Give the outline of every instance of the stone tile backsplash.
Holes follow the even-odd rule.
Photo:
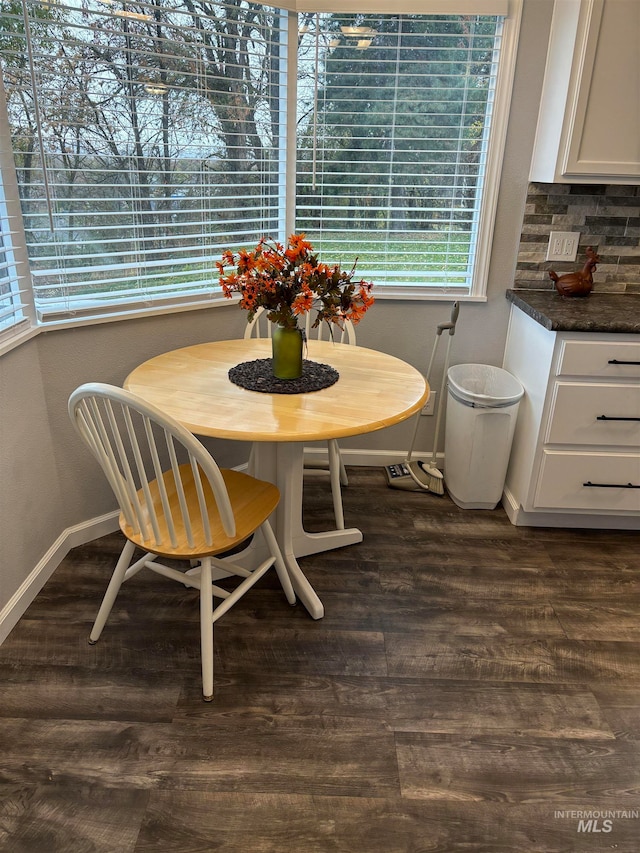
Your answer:
[[[514,285],[515,289],[555,290],[554,284],[547,274],[551,268],[561,274],[581,268],[586,259],[585,252],[587,246],[592,246],[601,258],[594,276],[594,292],[640,293],[640,186],[530,183],[523,223]],[[567,263],[545,260],[550,230],[581,232],[576,262]]]

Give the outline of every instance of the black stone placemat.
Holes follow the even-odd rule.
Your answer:
[[[304,393],[316,391],[329,387],[337,382],[339,375],[338,371],[328,365],[307,360],[303,360],[301,377],[297,379],[279,379],[273,376],[272,369],[272,358],[243,362],[231,368],[228,373],[229,379],[235,384],[248,390],[266,393],[293,394]]]

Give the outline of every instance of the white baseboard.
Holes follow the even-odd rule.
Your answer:
[[[64,530],[44,555],[0,612],[0,644],[4,641],[66,555],[73,548],[91,541],[118,529],[118,510],[78,524]]]
[[[512,492],[505,486],[502,497],[502,506],[506,514],[513,525],[517,525],[517,521],[519,506]]]
[[[341,446],[340,448],[342,459],[346,465],[366,467],[383,467],[401,462],[406,458],[407,452],[406,448],[398,451],[388,450],[373,450],[345,448]],[[316,464],[327,463],[328,457],[326,447],[305,447],[305,463],[312,465]],[[426,460],[431,458],[432,452],[415,450],[412,458]],[[437,466],[441,468],[443,460],[443,454],[438,454]]]
[[[607,515],[591,513],[569,513],[563,512],[525,511],[517,501],[509,490],[505,488],[502,500],[502,505],[511,523],[518,526],[585,529],[624,530],[640,530],[640,518],[636,515]]]

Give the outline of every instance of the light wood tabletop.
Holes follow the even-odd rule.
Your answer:
[[[304,442],[357,435],[379,430],[407,419],[424,405],[429,395],[428,383],[416,369],[393,356],[362,347],[317,340],[308,341],[307,359],[336,368],[340,377],[334,385],[319,391],[293,394],[282,394],[248,391],[234,384],[228,377],[229,369],[243,362],[272,357],[270,339],[241,339],[200,344],[158,355],[134,369],[125,382],[125,388],[160,408],[197,435],[253,442],[253,474],[277,485],[282,496],[274,517],[276,536],[297,595],[315,620],[324,616],[324,606],[298,564],[299,557],[360,542],[363,534],[356,528],[344,528],[311,534],[304,529],[302,519]],[[255,536],[243,555],[257,566],[264,555]]]
[[[406,419],[423,406],[428,396],[428,386],[419,371],[398,358],[370,349],[325,341],[309,340],[307,358],[331,366],[339,372],[339,380],[331,387],[315,392],[299,394],[276,394],[248,391],[232,383],[228,377],[228,369],[240,363],[271,356],[271,341],[267,339],[210,342],[179,349],[156,356],[135,369],[125,381],[125,387],[168,413],[196,434],[236,440],[288,442],[346,437],[379,430]]]

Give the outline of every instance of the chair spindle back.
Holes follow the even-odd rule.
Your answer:
[[[320,322],[316,328],[311,328],[316,316],[313,307],[305,316],[305,333],[308,339],[315,336],[318,340],[332,340],[339,343],[356,344],[356,337],[354,325],[350,320],[345,320],[341,324],[335,323],[329,324],[325,321]],[[267,311],[263,308],[257,308],[253,320],[247,324],[244,335],[245,338],[271,338],[273,323],[267,319]]]
[[[224,479],[215,461],[204,447],[189,431],[154,407],[127,391],[101,383],[88,383],[77,389],[69,399],[69,412],[76,429],[98,461],[112,488],[126,523],[152,547],[170,546],[176,548],[181,531],[190,547],[195,545],[194,531],[200,531],[209,547],[213,545],[207,502],[212,496],[217,506],[225,533],[230,536],[235,535],[235,521]],[[197,501],[187,502],[185,484],[193,481]]]

